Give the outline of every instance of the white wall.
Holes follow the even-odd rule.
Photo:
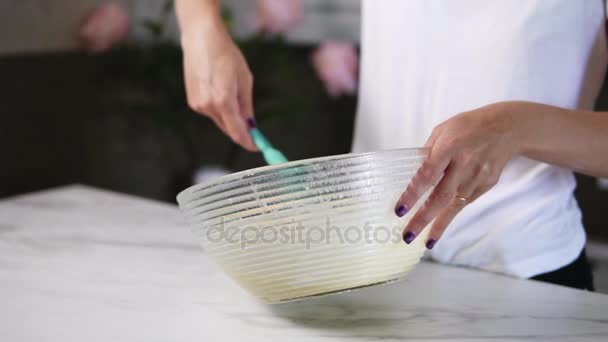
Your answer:
[[[0,0],[0,54],[65,50],[77,48],[76,31],[84,14],[102,0]],[[327,38],[357,40],[359,35],[359,0],[304,0],[306,12],[305,20],[299,28],[290,34],[290,39],[294,41],[316,41]],[[157,17],[163,0],[119,0],[130,9],[134,18],[134,34],[136,38],[142,36],[141,21],[147,17]],[[254,0],[224,0],[225,4],[234,10],[236,19],[235,31],[241,35],[249,33],[248,24],[253,13]],[[177,35],[174,19],[171,30],[173,37]]]

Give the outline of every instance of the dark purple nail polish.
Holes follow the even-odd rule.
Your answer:
[[[247,119],[247,124],[249,129],[253,129],[257,127],[257,123],[255,119],[255,118],[252,117]]]
[[[426,244],[426,248],[430,250],[433,249],[437,242],[437,240],[433,239],[429,239],[431,240],[428,240]]]
[[[415,234],[411,232],[407,232],[403,237],[404,242],[407,244],[411,244],[414,240],[416,237],[416,235]]]
[[[402,217],[407,214],[408,210],[408,208],[404,205],[402,205],[395,209],[395,212],[398,217]]]

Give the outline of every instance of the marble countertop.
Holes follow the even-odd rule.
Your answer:
[[[27,341],[266,341],[274,339],[293,341],[365,341],[369,340],[478,341],[608,341],[608,296],[470,270],[428,263],[421,264],[406,280],[383,286],[300,302],[272,306],[257,302],[225,276],[205,255],[173,206],[81,186],[72,186],[0,201],[0,341],[14,342]]]

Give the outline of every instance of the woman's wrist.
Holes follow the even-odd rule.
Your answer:
[[[513,101],[495,103],[497,113],[507,124],[510,137],[508,138],[511,140],[514,154],[519,155],[525,155],[532,149],[536,122],[535,113],[533,108],[534,104],[525,102]]]

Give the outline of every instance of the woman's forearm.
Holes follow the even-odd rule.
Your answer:
[[[541,104],[526,102],[505,102],[500,105],[506,114],[512,118],[518,140],[519,149],[521,154],[529,158],[568,168],[584,174],[600,177],[608,177],[608,113],[565,109]]]
[[[183,54],[184,78],[188,104],[192,110],[211,119],[220,129],[236,143],[250,151],[257,150],[249,134],[248,123],[253,122],[255,116],[252,96],[253,82],[253,76],[243,55],[233,40],[221,17],[220,0],[176,0],[176,9],[180,27],[181,42]]]
[[[220,0],[176,0],[175,3],[178,22],[183,35],[188,32],[199,27],[222,24],[220,6]]]

